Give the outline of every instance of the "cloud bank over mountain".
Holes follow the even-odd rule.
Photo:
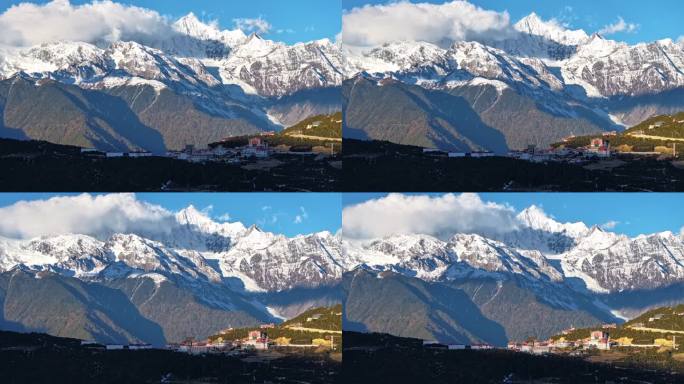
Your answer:
[[[414,3],[401,1],[380,5],[368,5],[347,11],[343,16],[343,33],[342,38],[345,45],[352,47],[372,47],[395,41],[422,41],[447,46],[456,41],[485,40],[501,40],[511,37],[515,32],[511,25],[509,13],[486,10],[465,1],[454,1],[442,4]]]
[[[343,14],[343,42],[350,49],[359,49],[375,47],[392,42],[407,41],[432,43],[444,48],[461,41],[474,41],[490,45],[501,41],[518,38],[521,32],[518,24],[513,24],[510,15],[507,11],[500,12],[482,8],[464,0],[456,0],[442,4],[414,3],[404,0],[386,4],[370,5],[354,8]],[[622,16],[618,16],[615,22],[604,26],[595,32],[604,35],[610,35],[622,32],[627,33],[634,33],[640,28],[639,24],[626,21]],[[543,30],[559,34],[570,31],[568,24],[556,18],[541,21]]]
[[[455,233],[478,233],[491,235],[514,231],[517,227],[516,212],[512,207],[492,202],[484,202],[478,194],[465,193],[460,195],[450,194],[435,197],[423,195],[414,196],[399,194],[391,194],[385,197],[368,201],[343,209],[343,231],[345,238],[354,239],[382,238],[387,236],[419,233],[438,237],[451,235]]]
[[[91,43],[126,41],[135,41],[145,45],[176,34],[168,19],[155,11],[139,7],[121,4],[108,0],[73,6],[68,0],[54,0],[45,4],[22,3],[11,7],[0,15],[0,44],[12,46],[29,46],[58,41],[79,41]]]
[[[76,196],[66,196],[54,197],[45,200],[21,201],[9,206],[0,208],[0,236],[24,239],[43,236],[52,236],[77,233],[102,238],[106,237],[114,233],[168,233],[176,223],[173,213],[160,206],[141,201],[133,194],[114,194],[93,196],[89,194],[83,194]]]
[[[604,35],[609,35],[614,34],[619,32],[623,32],[632,33],[637,31],[640,25],[633,23],[629,23],[624,20],[620,15],[615,23],[604,26],[598,33]]]

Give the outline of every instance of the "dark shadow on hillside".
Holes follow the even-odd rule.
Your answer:
[[[29,332],[33,331],[38,332],[45,332],[45,329],[30,329],[26,328],[23,324],[13,321],[9,320],[5,318],[4,310],[5,306],[5,297],[6,293],[0,285],[0,330],[8,331],[21,332]]]
[[[30,138],[20,129],[12,128],[4,126],[4,105],[0,104],[0,138],[3,138],[19,140],[27,140]]]
[[[352,128],[344,125],[343,130],[343,138],[346,139],[367,140],[371,140],[371,139],[366,132],[362,129],[356,128]]]
[[[475,303],[460,289],[440,284],[430,284],[426,286],[431,295],[431,299],[424,296],[414,287],[410,287],[417,296],[422,297],[432,304],[430,318],[442,328],[433,331],[438,340],[450,340],[454,334],[463,333],[443,319],[443,314],[447,315],[468,333],[481,340],[493,345],[504,346],[508,340],[505,330],[501,325],[485,317]],[[464,342],[468,343],[468,337]]]
[[[381,277],[370,271],[360,268],[346,274],[343,279],[345,316],[343,330],[383,332],[423,338],[429,337],[442,342],[469,344],[480,340],[497,345],[505,345],[507,341],[505,330],[501,325],[485,317],[477,306],[461,288],[439,283],[429,283],[419,279],[408,277],[395,273],[383,272]]]
[[[348,320],[345,315],[342,320],[343,328],[345,332],[349,331],[358,332],[368,332],[368,329],[365,324]]]
[[[21,129],[7,128],[9,127],[0,126],[0,138],[4,138],[18,140],[29,140],[29,138]]]
[[[165,345],[166,341],[162,328],[157,324],[145,318],[121,291],[95,284],[82,283],[75,280],[56,279],[61,286],[78,300],[89,308],[88,319],[101,328],[90,330],[96,339],[111,339],[114,335],[118,335],[114,341],[122,342],[127,339],[125,335],[115,330],[100,317],[96,316],[96,312],[101,312],[124,330],[136,338],[157,346]],[[76,288],[72,283],[77,284],[84,292]]]
[[[677,283],[663,287],[654,289],[625,290],[625,291],[608,294],[598,294],[597,296],[605,303],[614,308],[618,308],[627,314],[639,315],[649,309],[657,307],[668,306],[684,303],[684,283]]]
[[[341,111],[343,107],[342,102],[341,87],[328,87],[317,89],[307,89],[298,91],[290,95],[286,95],[281,97],[273,97],[265,99],[265,109],[272,114],[281,115],[280,121],[286,127],[294,125],[307,118],[315,115],[332,114]]]
[[[119,141],[111,136],[95,119],[100,119],[104,121],[121,136],[149,151],[155,153],[164,153],[166,149],[162,135],[157,131],[143,124],[123,99],[102,92],[83,90],[76,90],[81,93],[91,105],[87,105],[67,88],[62,90],[63,94],[80,109],[88,114],[88,122],[90,127],[104,137],[113,142]],[[122,148],[126,148],[127,144],[119,142]]]
[[[684,111],[684,86],[655,94],[651,94],[636,96],[617,96],[611,97],[607,100],[599,100],[612,114],[629,113],[627,117],[623,120],[630,126],[636,125],[649,118],[654,115],[673,114]]]

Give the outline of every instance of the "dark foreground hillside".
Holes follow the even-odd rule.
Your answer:
[[[219,163],[198,164],[164,157],[136,158],[91,158],[80,153],[80,148],[33,141],[23,141],[0,139],[0,189],[7,192],[12,191],[28,192],[32,191],[49,192],[79,191],[86,192],[109,192],[196,191],[335,191],[340,189],[341,166],[336,158],[319,159],[314,156],[284,155],[275,155],[271,158],[278,164],[260,169],[256,163],[252,170],[238,165]]]
[[[343,153],[343,190],[347,192],[376,191],[432,192],[545,191],[589,192],[600,191],[684,191],[684,168],[676,168],[671,161],[662,161],[652,158],[621,158],[611,166],[605,167],[597,163],[593,167],[559,162],[537,163],[503,157],[477,158],[452,158],[431,156],[423,153],[422,148],[395,144],[387,142],[345,139]]]
[[[421,340],[402,338],[381,334],[369,334],[350,332],[345,332],[343,336],[345,343],[342,382],[347,383],[371,384],[380,383],[420,383],[424,384],[441,383],[530,383],[538,384],[626,383],[684,383],[684,374],[667,371],[659,371],[627,364],[619,366],[588,362],[579,358],[552,355],[540,356],[503,350],[448,350],[430,349],[423,347]]]
[[[164,350],[118,350],[106,351],[94,346],[81,346],[79,340],[53,337],[42,334],[22,334],[10,332],[0,332],[0,382],[9,384],[20,383],[165,383],[226,383],[245,384],[250,383],[315,384],[334,383],[338,377],[341,364],[329,358],[327,354],[306,353],[286,355],[278,359],[241,358],[219,355],[194,355]]]

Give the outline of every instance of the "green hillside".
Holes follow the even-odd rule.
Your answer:
[[[684,304],[681,304],[674,307],[664,307],[648,311],[626,323],[625,326],[634,326],[639,323],[643,324],[643,327],[669,330],[676,331],[684,331]],[[652,322],[648,320],[652,318]]]
[[[674,115],[665,115],[652,117],[637,125],[615,135],[607,137],[611,144],[611,147],[619,152],[658,152],[670,154],[674,143],[677,147],[684,149],[684,128],[684,111]],[[576,148],[588,146],[591,139],[602,136],[598,134],[578,136],[571,138],[566,141],[552,144],[552,147],[557,147],[564,146],[570,148]]]
[[[281,324],[282,327],[294,326],[301,323],[301,327],[308,328],[322,329],[336,331],[342,331],[341,317],[342,311],[342,305],[340,304],[331,307],[325,307],[313,308]]]
[[[684,139],[684,112],[681,112],[674,115],[664,115],[652,117],[637,125],[626,130],[624,134],[641,134],[651,136],[656,136],[670,138],[677,138]]]
[[[342,304],[331,307],[322,307],[310,309],[296,317],[274,327],[265,329],[270,339],[274,340],[280,337],[290,338],[292,344],[311,344],[314,339],[328,339],[332,336],[335,341],[335,350],[341,349],[342,339],[340,332],[342,328]],[[234,340],[246,338],[249,332],[260,328],[256,325],[252,327],[242,328],[237,328],[214,335],[208,338],[213,341],[220,337],[226,340]],[[330,333],[322,332],[315,332],[304,330],[293,330],[288,327],[297,324],[301,324],[301,327],[322,330],[330,330]],[[307,319],[315,315],[320,315],[319,319],[313,320],[307,322]]]
[[[342,112],[338,112],[331,115],[319,115],[308,118],[297,124],[282,131],[281,134],[286,136],[299,135],[333,138],[342,138]]]
[[[333,144],[336,154],[341,150],[342,124],[342,113],[338,112],[331,115],[320,115],[308,118],[291,127],[289,127],[273,135],[268,135],[262,136],[263,140],[273,147],[282,145],[287,146],[310,146],[308,147],[323,146],[328,147]],[[251,137],[258,136],[257,134],[226,137],[219,142],[210,143],[209,146],[213,148],[219,145],[226,147],[238,147],[246,145]],[[318,121],[317,127],[312,125]]]
[[[672,339],[673,334],[684,339],[684,335],[675,333],[646,331],[636,330],[629,327],[639,325],[648,328],[659,329],[673,331],[684,331],[684,314],[684,305],[679,305],[675,307],[662,307],[648,311],[633,319],[623,324],[619,325],[614,329],[606,329],[610,334],[611,339],[626,337],[634,339],[632,343],[639,344],[651,344],[656,339]],[[585,328],[577,329],[566,335],[559,334],[552,337],[555,341],[563,337],[567,340],[577,340],[589,337],[591,331],[600,330],[600,326],[590,328]],[[655,319],[658,315],[662,316],[661,319]],[[648,320],[654,318],[653,322]]]

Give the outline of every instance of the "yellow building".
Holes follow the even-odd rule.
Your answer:
[[[660,346],[663,347],[673,347],[673,341],[671,340],[660,338],[654,340],[654,345]]]
[[[331,346],[332,345],[330,340],[327,340],[318,338],[312,340],[312,345],[328,347],[329,349]]]
[[[633,338],[625,337],[621,337],[617,339],[614,339],[614,341],[618,343],[619,346],[631,346],[633,342]]]

